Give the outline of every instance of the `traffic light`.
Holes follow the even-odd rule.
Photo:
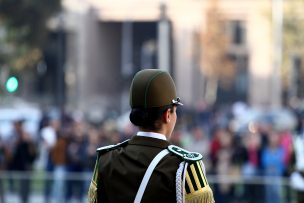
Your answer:
[[[19,85],[19,81],[18,80],[15,76],[11,76],[11,78],[10,76],[6,82],[6,86],[5,84],[6,88],[6,90],[10,93],[15,93],[13,92],[17,91]]]

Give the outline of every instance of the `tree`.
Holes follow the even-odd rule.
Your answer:
[[[209,4],[206,15],[206,29],[201,32],[202,51],[201,54],[201,71],[206,80],[205,87],[204,98],[209,104],[213,104],[216,100],[218,87],[220,80],[231,76],[233,73],[233,67],[228,58],[228,45],[229,43],[227,35],[225,33],[225,29],[223,17],[220,13],[218,6],[218,0],[209,0]]]
[[[304,0],[297,0],[295,1],[286,1],[286,6],[284,18],[283,37],[283,61],[282,74],[283,84],[286,91],[287,88],[289,92],[289,96],[296,96],[304,97],[303,91],[304,91],[303,87],[304,83],[301,82],[301,78],[303,77],[304,73],[303,65],[296,70],[292,70],[295,68],[293,64],[294,59],[300,60],[303,64],[304,60],[304,17],[303,12],[304,4]],[[294,87],[298,93],[295,92],[291,94],[290,93]],[[293,80],[299,80],[297,81],[290,82]],[[294,71],[299,71],[295,73]]]
[[[32,67],[42,56],[42,50],[47,32],[47,20],[60,9],[60,0],[45,1],[41,0],[0,0],[0,26],[1,30],[0,39],[0,65],[4,64],[16,71]]]

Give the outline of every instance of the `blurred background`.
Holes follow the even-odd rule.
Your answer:
[[[203,153],[208,180],[213,189],[216,202],[272,203],[289,202],[303,202],[304,184],[304,139],[303,135],[304,113],[303,68],[304,50],[304,0],[123,0],[54,0],[50,1],[28,0],[0,0],[0,203],[86,202],[86,196],[96,157],[96,147],[117,143],[131,137],[138,130],[129,123],[129,87],[134,73],[145,68],[159,68],[170,72],[176,83],[178,94],[185,105],[178,110],[179,119],[171,142],[192,151]]]

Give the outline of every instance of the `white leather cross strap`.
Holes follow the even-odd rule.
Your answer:
[[[134,203],[140,203],[147,185],[148,182],[155,168],[162,158],[168,154],[170,152],[166,149],[163,150],[157,154],[150,164],[143,178],[138,191],[135,198]]]

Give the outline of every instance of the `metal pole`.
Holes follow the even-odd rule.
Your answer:
[[[298,55],[294,54],[290,57],[291,59],[291,65],[289,77],[289,85],[288,98],[290,102],[293,99],[298,99],[298,83],[300,74],[301,64],[301,59]]]
[[[121,58],[122,63],[121,72],[122,70],[122,75],[127,78],[128,76],[132,75],[133,70],[133,23],[129,21],[126,21],[122,23],[122,50],[121,48],[122,54],[121,52],[122,60]]]
[[[273,58],[272,85],[271,90],[272,88],[272,100],[271,102],[273,107],[280,107],[282,102],[281,101],[281,76],[282,54],[282,47],[283,25],[283,0],[272,0],[272,8],[273,30]]]
[[[121,112],[125,112],[129,107],[128,105],[129,95],[129,91],[128,87],[130,86],[129,81],[130,81],[130,77],[133,73],[133,26],[133,22],[129,21],[125,21],[123,22],[122,23],[122,34],[121,39],[122,43],[121,52],[121,73],[124,80],[122,81],[123,89],[121,95],[121,105],[120,103],[121,108]]]
[[[169,21],[166,15],[166,5],[162,2],[160,5],[160,13],[161,11],[160,19],[158,23],[158,68],[169,72],[170,70],[170,26]]]
[[[61,13],[59,17],[58,36],[58,45],[57,68],[57,79],[56,83],[57,83],[56,87],[56,91],[57,103],[59,109],[62,114],[64,113],[65,97],[65,86],[64,65],[64,30],[63,13]]]

